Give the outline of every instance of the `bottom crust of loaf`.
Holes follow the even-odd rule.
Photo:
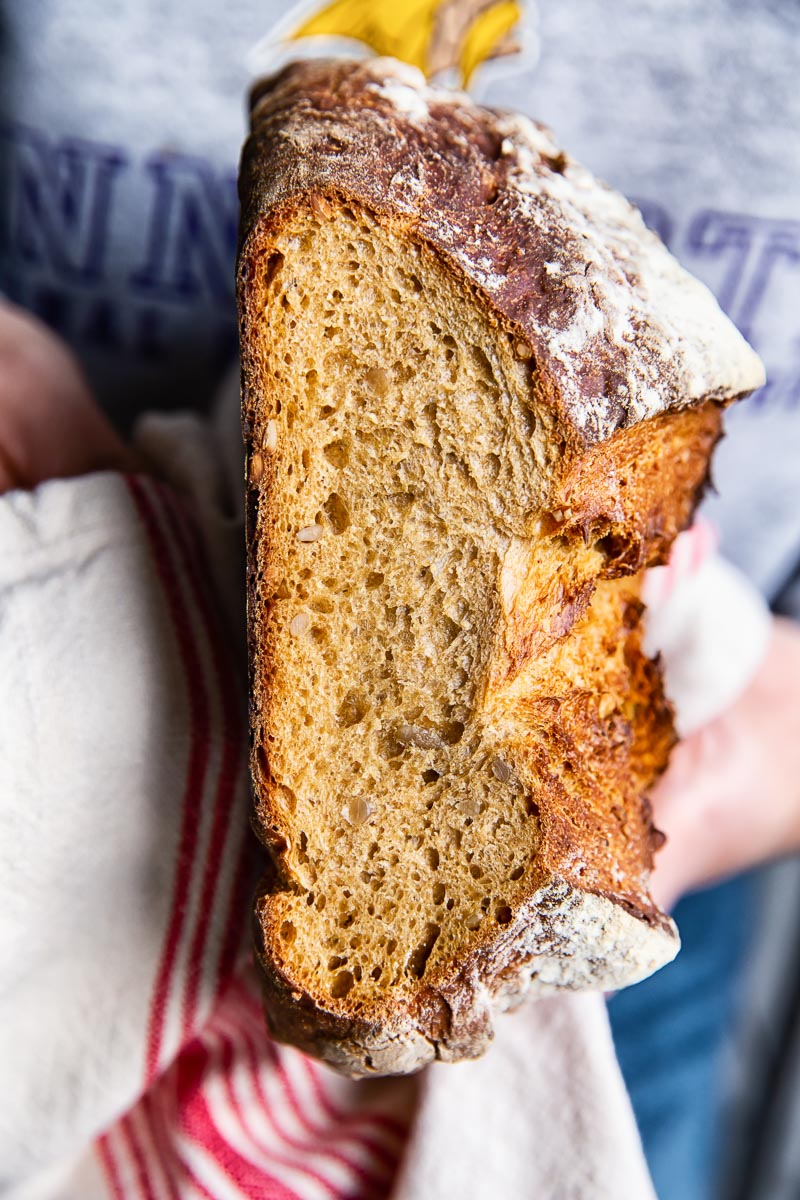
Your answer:
[[[536,891],[520,908],[512,925],[490,946],[477,950],[445,977],[428,982],[407,1004],[398,999],[347,1018],[330,1010],[324,995],[314,995],[283,971],[277,941],[271,895],[263,893],[256,906],[256,943],[263,972],[265,1007],[269,1029],[276,1040],[288,1042],[353,1077],[408,1074],[434,1061],[454,1061],[481,1056],[493,1039],[495,1017],[529,999],[567,990],[612,991],[643,980],[674,958],[681,946],[675,924],[661,913],[648,918],[629,912],[614,899],[580,890],[564,880],[555,877]]]

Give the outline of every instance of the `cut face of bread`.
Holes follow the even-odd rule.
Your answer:
[[[592,442],[568,419],[530,325],[505,319],[478,286],[391,204],[380,210],[354,182],[361,172],[345,161],[299,183],[273,154],[278,183],[263,184],[264,146],[254,145],[243,179],[245,234],[240,280],[248,498],[252,758],[257,827],[274,862],[257,904],[256,927],[272,1031],[354,1073],[408,1071],[431,1059],[474,1056],[490,1039],[493,1015],[525,995],[563,987],[615,988],[643,977],[675,955],[675,928],[649,899],[647,883],[655,840],[645,794],[667,761],[674,734],[657,667],[642,655],[638,570],[661,555],[690,516],[721,421],[713,387],[693,405],[663,409]],[[324,70],[369,97],[377,68],[306,65],[261,117],[275,150],[289,113],[313,107],[314,87],[338,96]],[[304,154],[321,156],[330,128],[315,134],[306,113]],[[350,99],[347,121],[363,133]]]

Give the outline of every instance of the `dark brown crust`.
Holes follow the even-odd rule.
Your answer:
[[[655,413],[710,397],[729,400],[744,396],[764,381],[761,365],[703,288],[679,269],[630,204],[595,180],[537,127],[431,89],[423,96],[427,120],[397,108],[379,65],[314,60],[291,64],[252,94],[252,131],[243,151],[240,179],[242,253],[239,261],[245,272],[253,268],[252,254],[298,198],[316,194],[352,200],[406,229],[417,240],[430,246],[463,281],[482,293],[482,301],[513,336],[530,345],[544,396],[557,412],[563,437],[582,450]],[[661,282],[662,273],[669,277],[668,295],[654,297],[651,276]],[[535,177],[538,191],[527,191],[519,176]],[[669,321],[661,321],[660,306],[670,306]],[[680,328],[682,308],[688,312],[689,327]],[[580,217],[586,229],[573,228]]]
[[[253,94],[253,132],[244,149],[240,180],[242,216],[238,285],[241,326],[244,435],[249,448],[262,398],[260,349],[254,334],[265,305],[270,237],[300,205],[331,202],[367,209],[431,250],[514,341],[531,347],[539,403],[551,410],[564,446],[562,465],[549,505],[552,530],[571,540],[606,541],[605,578],[627,575],[664,558],[676,533],[687,524],[707,474],[709,456],[720,431],[720,403],[757,387],[759,378],[747,351],[693,396],[680,362],[666,360],[664,331],[643,329],[634,344],[604,338],[565,363],[552,349],[574,314],[568,287],[555,286],[544,265],[559,259],[584,274],[586,252],[549,198],[548,220],[533,220],[512,176],[520,164],[507,147],[510,120],[449,98],[426,96],[427,119],[408,119],[380,89],[377,67],[318,61],[292,65]],[[665,766],[674,734],[658,671],[632,646],[640,666],[634,692],[649,716],[620,733],[620,753],[609,748],[585,697],[551,698],[560,705],[563,753],[586,765],[583,802],[576,804],[555,778],[542,818],[541,872],[508,929],[477,946],[445,975],[427,977],[409,1000],[384,1002],[372,1012],[355,1012],[289,977],[278,946],[286,831],[269,799],[277,785],[254,747],[252,766],[256,797],[256,828],[277,863],[257,902],[256,940],[263,973],[268,1020],[273,1034],[354,1073],[406,1071],[434,1058],[464,1058],[481,1052],[491,1037],[493,1015],[526,993],[559,985],[550,963],[568,955],[574,931],[591,924],[599,951],[569,986],[617,987],[665,962],[677,948],[673,927],[638,884],[646,875],[658,837],[641,796]],[[630,802],[611,823],[594,769],[619,777]],[[596,588],[592,579],[563,600],[569,619],[559,636],[578,624]],[[254,665],[258,599],[252,548],[248,582],[250,665]],[[581,174],[562,152],[533,163],[540,176]],[[637,390],[659,356],[659,399],[646,413]],[[248,546],[256,536],[261,485],[248,487]],[[545,647],[528,643],[513,665],[515,679]],[[260,692],[250,680],[251,725],[258,725]],[[576,868],[573,852],[577,827],[589,861]],[[632,219],[633,241],[649,238]]]
[[[560,519],[553,522],[565,536],[577,533],[588,543],[604,537],[609,555],[603,576],[610,579],[665,562],[675,536],[689,524],[708,480],[708,466],[713,449],[722,433],[722,405],[710,399],[694,407],[664,414],[619,432],[612,440],[591,449],[569,463],[552,504]]]

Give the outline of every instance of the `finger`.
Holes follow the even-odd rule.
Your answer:
[[[96,404],[76,360],[65,344],[38,320],[4,302],[0,304],[0,492],[16,487],[32,487],[48,478],[72,476],[103,469],[127,469],[131,461],[126,448]]]
[[[668,770],[652,794],[655,822],[667,834],[667,843],[656,858],[654,889],[659,898],[709,883],[800,849],[800,633],[794,624],[776,620],[768,653],[747,689],[727,711],[676,748]]]

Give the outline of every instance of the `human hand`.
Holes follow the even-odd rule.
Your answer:
[[[5,1087],[0,1103],[0,1190],[50,1192],[44,1183],[78,1160],[77,1179],[63,1183],[63,1195],[82,1196],[110,1152],[126,1142],[140,1150],[128,1118],[116,1119],[138,1102],[144,1080],[156,1079],[192,1040],[237,969],[246,932],[250,845],[247,835],[246,741],[231,648],[218,620],[204,551],[187,508],[172,490],[144,474],[101,413],[70,351],[38,321],[0,301],[0,836],[0,1056]],[[95,1145],[93,1140],[114,1121],[115,1132]],[[148,1121],[143,1102],[135,1123]]]
[[[15,488],[30,488],[47,479],[75,476],[103,469],[129,469],[129,453],[93,400],[90,389],[77,363],[67,346],[38,320],[0,299],[0,494]]]
[[[676,746],[669,768],[652,794],[655,824],[667,834],[667,843],[657,856],[651,887],[655,897],[665,908],[671,908],[683,893],[800,849],[800,629],[791,621],[776,618],[767,656],[747,689],[727,711]]]

